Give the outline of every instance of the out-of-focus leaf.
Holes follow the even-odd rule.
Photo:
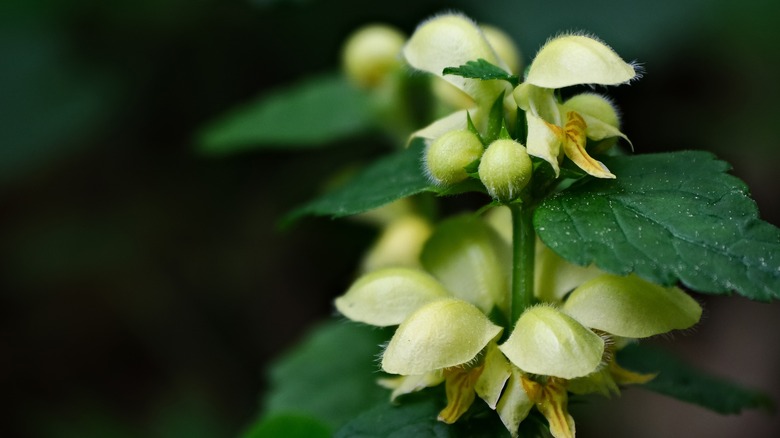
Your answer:
[[[367,131],[375,126],[373,114],[367,96],[353,86],[341,75],[332,74],[310,78],[283,89],[277,90],[235,110],[207,126],[199,135],[199,147],[202,152],[214,154],[226,154],[256,148],[309,148],[323,145],[335,140]]]
[[[759,219],[757,208],[742,181],[726,173],[731,167],[707,152],[687,151],[682,152],[606,158],[605,163],[616,176],[615,180],[593,179],[564,191],[543,202],[534,215],[534,225],[541,239],[553,250],[567,260],[583,266],[592,263],[609,272],[624,275],[634,272],[650,281],[668,285],[678,281],[695,290],[710,293],[728,293],[735,291],[748,298],[765,301],[780,298],[780,229]]]
[[[66,38],[49,29],[33,26],[28,28],[0,27],[0,52],[4,60],[0,65],[0,183],[6,183],[40,170],[80,149],[90,137],[105,128],[117,97],[117,84],[109,77],[69,56]]]
[[[308,215],[340,217],[361,213],[402,198],[423,192],[436,190],[422,171],[421,158],[425,145],[423,139],[415,139],[408,148],[385,157],[375,162],[356,175],[347,183],[291,212],[285,220],[289,222]]]
[[[388,340],[390,333],[386,330],[340,321],[333,321],[316,329],[309,338],[271,368],[270,377],[271,388],[265,400],[265,416],[285,414],[304,415],[321,421],[334,430],[369,407],[389,399],[389,392],[378,385],[375,380],[380,376],[376,358],[381,350],[380,345]]]
[[[332,436],[331,430],[319,420],[310,417],[299,415],[289,415],[281,414],[268,417],[260,421],[251,427],[249,431],[243,435],[243,438],[277,438],[281,437],[288,438],[327,438]]]
[[[617,358],[621,365],[629,369],[645,373],[659,373],[654,379],[642,386],[653,391],[690,403],[696,404],[722,414],[737,414],[746,409],[773,409],[773,401],[764,393],[742,387],[736,384],[720,378],[711,376],[693,368],[667,353],[655,348],[637,345],[631,345],[618,352]]]

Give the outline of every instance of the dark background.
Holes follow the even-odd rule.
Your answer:
[[[780,10],[773,0],[717,1],[465,1],[368,2],[345,0],[135,0],[6,0],[0,3],[0,401],[0,435],[30,437],[234,437],[257,413],[267,362],[289,348],[315,323],[332,314],[331,300],[350,283],[360,256],[376,231],[348,221],[308,220],[285,232],[275,226],[281,214],[316,194],[319,183],[342,165],[387,151],[387,139],[365,136],[298,153],[272,147],[219,158],[200,155],[194,146],[197,130],[230,109],[272,88],[337,68],[340,44],[350,31],[369,21],[389,22],[410,33],[419,21],[436,12],[453,8],[508,31],[518,41],[527,63],[546,38],[564,30],[582,30],[600,36],[627,60],[639,60],[647,72],[641,81],[609,91],[624,111],[624,129],[639,152],[707,148],[734,165],[734,173],[748,182],[765,220],[780,225],[780,200],[778,196],[780,75]],[[702,323],[669,344],[682,356],[707,370],[751,386],[763,387],[780,399],[780,312],[776,306],[732,298],[699,297],[706,309]],[[723,417],[636,389],[624,392],[623,398],[574,407],[580,436],[653,436],[770,437],[780,430],[776,419],[762,413]]]

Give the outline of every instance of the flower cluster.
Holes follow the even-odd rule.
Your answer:
[[[534,406],[548,419],[553,435],[557,437],[574,436],[574,423],[566,410],[568,392],[609,394],[618,391],[618,385],[645,382],[653,376],[635,374],[619,367],[614,358],[614,350],[634,338],[643,338],[690,327],[699,320],[702,308],[679,288],[666,288],[649,283],[635,276],[619,277],[588,268],[569,265],[540,243],[536,293],[539,304],[526,309],[512,329],[507,323],[510,259],[509,244],[496,229],[481,218],[469,215],[451,218],[440,223],[426,242],[420,255],[423,269],[399,267],[378,269],[359,278],[336,302],[337,309],[349,319],[380,327],[399,326],[383,353],[381,364],[383,371],[400,376],[381,380],[382,384],[392,389],[392,398],[444,382],[449,403],[438,416],[441,421],[452,423],[467,411],[477,396],[497,411],[510,433],[515,434],[519,424]],[[567,274],[564,282],[549,271]]]
[[[535,255],[533,303],[518,314],[512,312],[513,232],[498,207],[484,217],[467,215],[446,219],[434,227],[412,215],[387,226],[362,275],[335,303],[339,312],[351,320],[381,327],[398,326],[382,355],[381,370],[396,377],[381,378],[380,384],[392,389],[392,398],[444,383],[448,402],[439,415],[441,422],[454,423],[480,398],[496,411],[509,432],[516,437],[520,424],[535,407],[548,421],[553,437],[574,437],[575,425],[567,410],[568,394],[617,393],[620,385],[645,382],[654,377],[625,370],[616,363],[614,352],[631,341],[693,326],[702,316],[699,304],[678,288],[655,285],[633,275],[620,277],[589,267],[572,266],[538,241]],[[479,26],[460,14],[445,14],[422,23],[403,46],[397,34],[379,33],[393,37],[384,47],[390,53],[397,49],[411,67],[434,75],[434,92],[457,109],[411,135],[426,139],[425,168],[431,180],[439,186],[449,186],[476,177],[499,205],[517,202],[539,165],[549,164],[549,174],[558,179],[565,159],[593,178],[615,178],[611,171],[587,152],[602,152],[626,136],[620,131],[618,112],[607,98],[589,91],[563,100],[557,90],[575,85],[618,85],[637,78],[636,67],[624,61],[603,42],[585,35],[564,35],[551,39],[541,48],[526,71],[522,82],[507,80],[520,70],[519,56],[510,39],[498,30]],[[348,71],[364,86],[375,86],[392,63],[384,57],[370,59],[369,66],[347,60]],[[507,73],[507,78],[473,77],[443,72],[478,60]],[[362,53],[356,45],[347,53]]]
[[[493,155],[501,155],[503,166],[487,166],[478,173],[492,197],[505,201],[516,196],[527,182],[530,171],[522,172],[529,155],[545,160],[559,176],[561,162],[566,157],[588,174],[600,178],[615,178],[603,164],[590,156],[586,150],[587,139],[599,143],[602,148],[611,146],[618,137],[627,138],[619,129],[619,119],[616,110],[609,99],[594,93],[583,93],[560,102],[555,90],[575,85],[614,85],[626,83],[637,77],[636,67],[624,61],[609,47],[595,38],[582,35],[564,35],[551,39],[539,51],[528,68],[523,82],[513,89],[508,82],[500,80],[483,80],[442,73],[446,67],[459,66],[480,58],[513,74],[512,70],[492,46],[490,39],[476,24],[464,16],[452,14],[436,17],[420,25],[403,48],[403,56],[412,67],[435,75],[468,95],[474,103],[472,107],[459,110],[412,134],[431,141],[426,161],[435,182],[449,184],[454,180],[438,177],[437,169],[448,164],[441,159],[438,150],[450,132],[465,132],[470,118],[478,130],[484,130],[495,101],[503,96],[504,117],[507,125],[512,126],[518,116],[518,109],[523,111],[527,128],[526,145],[515,141],[511,148],[506,141],[488,144],[483,157],[494,163]],[[454,157],[462,157],[461,162],[475,157],[474,147],[465,147],[460,155],[454,152],[455,146],[449,146],[449,162],[457,161]],[[501,152],[490,152],[500,147]],[[513,52],[504,48],[503,53]]]

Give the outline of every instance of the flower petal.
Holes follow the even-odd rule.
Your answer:
[[[591,157],[585,149],[587,139],[586,134],[587,125],[582,117],[577,112],[569,111],[566,115],[564,150],[565,155],[571,159],[576,165],[586,172],[594,177],[612,179],[616,178],[603,163]]]
[[[420,267],[419,258],[424,243],[433,231],[429,222],[414,214],[408,214],[389,223],[364,258],[361,265],[363,272],[370,272],[381,268],[394,267],[406,267],[415,268]]]
[[[566,388],[563,382],[555,378],[548,379],[546,383],[541,384],[527,378],[523,378],[522,381],[523,386],[530,399],[536,404],[537,408],[545,417],[548,421],[550,433],[555,438],[575,438],[575,424],[573,419],[568,412],[568,396]]]
[[[627,82],[638,76],[633,66],[625,62],[607,45],[596,39],[579,35],[567,35],[551,39],[540,49],[529,68],[525,82],[541,87],[555,89],[580,84],[616,85]]]
[[[536,250],[535,277],[534,284],[536,297],[543,302],[559,302],[570,291],[583,283],[605,273],[594,265],[584,267],[567,262],[537,239]]]
[[[446,423],[451,424],[458,420],[472,405],[476,394],[474,388],[482,372],[482,367],[471,368],[463,367],[455,367],[444,370],[445,382],[445,389],[448,403],[444,409],[438,414],[438,420]]]
[[[604,331],[614,335],[635,338],[641,338],[668,332],[672,330],[689,328],[698,322],[701,316],[702,309],[695,300],[678,288],[674,287],[666,288],[646,281],[634,275],[623,277],[606,274],[583,284],[574,290],[563,306],[563,310],[586,326]]]
[[[602,359],[605,343],[600,337],[569,316],[552,307],[542,305],[527,309],[519,318],[512,333],[505,343],[499,347],[509,360],[520,369],[528,373],[555,376],[568,379],[584,376],[596,370]]]
[[[500,417],[502,422],[510,433],[513,438],[517,438],[519,425],[528,415],[534,404],[529,398],[522,385],[522,372],[515,367],[512,367],[510,376],[505,389],[497,405],[496,410]]]
[[[441,383],[444,379],[443,373],[439,371],[418,375],[400,376],[388,378],[383,378],[377,379],[377,383],[383,387],[392,390],[391,397],[391,401],[395,401],[400,396],[421,390],[427,387],[435,386]]]
[[[562,118],[558,104],[554,94],[554,90],[537,87],[528,83],[522,83],[515,88],[513,92],[514,99],[518,107],[546,121],[555,125],[562,125]]]
[[[491,343],[487,346],[483,364],[483,370],[477,381],[474,389],[479,396],[487,403],[490,408],[495,410],[508,378],[510,377],[512,367],[503,354],[495,343]]]
[[[435,121],[423,128],[411,134],[409,138],[409,141],[417,137],[432,141],[433,140],[448,132],[467,128],[467,110],[461,110],[448,115]]]
[[[442,299],[430,303],[422,307],[406,319],[398,328],[383,354],[382,361],[382,369],[390,374],[416,375],[464,364],[474,359],[487,344],[501,333],[502,328],[492,323],[479,309],[464,301],[455,299]]]
[[[506,70],[509,68],[498,57],[477,25],[465,16],[458,14],[445,14],[433,18],[422,23],[416,30],[403,49],[403,54],[409,64],[416,69],[426,71],[443,78],[465,92],[478,102],[491,104],[500,93],[506,89],[506,84],[502,81],[485,81],[464,78],[456,75],[443,75],[443,70],[448,67],[457,67],[481,58]]]
[[[436,279],[424,272],[409,268],[386,268],[372,272],[361,277],[355,282],[345,294],[335,300],[336,309],[351,320],[382,327],[399,324],[413,312],[425,304],[449,296],[448,292]]]
[[[424,247],[420,258],[424,268],[438,279],[455,296],[475,305],[488,314],[496,304],[502,310],[506,310],[511,266],[511,250],[509,245],[499,236],[497,232],[480,218],[475,216],[458,216],[444,221],[438,225]]]
[[[560,130],[557,126],[549,124],[542,119],[533,115],[530,111],[526,113],[528,131],[526,148],[529,155],[545,160],[551,165],[555,172],[556,177],[560,175],[559,160],[560,151],[562,142],[559,134]]]

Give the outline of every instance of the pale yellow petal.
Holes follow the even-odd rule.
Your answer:
[[[562,116],[560,112],[559,106],[554,94],[554,90],[542,88],[526,83],[522,83],[515,88],[513,92],[514,100],[519,108],[555,125],[563,125]]]
[[[392,390],[391,397],[391,401],[395,401],[400,396],[421,390],[427,387],[435,386],[443,382],[444,377],[442,372],[438,371],[417,375],[401,376],[377,379],[377,383],[383,387]]]
[[[454,296],[470,302],[487,314],[496,304],[501,310],[506,310],[511,268],[511,248],[496,232],[480,218],[469,215],[452,217],[439,224],[423,248],[421,259],[424,268],[438,279]]]
[[[441,299],[430,303],[420,308],[410,316],[399,326],[383,354],[382,361],[382,369],[390,374],[416,375],[465,364],[473,360],[488,343],[499,335],[503,329],[490,321],[479,309],[464,301],[456,299]]]
[[[386,268],[372,272],[361,277],[354,283],[346,293],[335,300],[335,306],[343,315],[352,320],[378,326],[387,326],[400,324],[404,319],[423,305],[435,300],[446,297],[450,294],[437,280],[425,272],[408,268]]]
[[[557,126],[549,124],[540,118],[528,112],[526,114],[528,131],[526,148],[528,154],[547,161],[552,167],[555,172],[556,177],[560,175],[559,158],[562,140],[560,130]]]
[[[596,370],[601,362],[605,346],[604,340],[569,316],[550,306],[536,306],[528,309],[520,316],[510,337],[499,348],[514,365],[528,373],[555,376],[568,379],[584,376]]]
[[[672,330],[689,328],[698,322],[701,316],[702,309],[696,301],[677,287],[663,287],[646,281],[635,275],[624,277],[605,274],[578,286],[564,304],[563,310],[586,326],[604,331],[614,335],[635,338],[641,338],[668,332]]]
[[[522,385],[522,374],[520,370],[512,366],[510,376],[506,384],[506,388],[501,397],[497,405],[496,410],[502,422],[510,433],[513,438],[517,438],[519,425],[528,415],[534,404],[529,398]]]
[[[412,67],[440,76],[479,102],[489,104],[508,87],[504,81],[485,81],[465,78],[455,75],[443,75],[443,70],[448,67],[456,67],[478,59],[483,59],[507,70],[506,66],[498,57],[477,25],[471,19],[459,14],[445,14],[433,18],[422,23],[416,30],[403,49],[403,55]]]
[[[378,239],[370,249],[362,261],[362,272],[370,272],[378,269],[392,267],[420,268],[419,258],[424,244],[434,229],[428,221],[416,215],[408,214],[389,223],[381,233]]]
[[[633,66],[625,62],[607,45],[593,38],[579,35],[567,35],[552,39],[545,44],[536,55],[528,71],[526,82],[540,87],[557,89],[573,85],[584,84],[615,85],[627,82],[636,77],[636,72]]]
[[[537,239],[536,250],[535,277],[534,284],[536,297],[543,302],[560,302],[566,294],[583,283],[605,273],[593,265],[586,267],[576,265],[568,262],[559,256]]]
[[[467,110],[461,110],[448,115],[435,121],[423,128],[411,134],[408,141],[410,141],[415,138],[422,138],[431,141],[450,131],[465,129],[467,128]]]
[[[482,372],[477,381],[474,389],[479,396],[486,402],[491,409],[495,409],[507,381],[511,373],[511,365],[495,343],[490,343],[486,349],[483,361]]]
[[[485,37],[498,56],[505,64],[509,73],[517,74],[521,71],[522,63],[520,51],[510,36],[502,30],[493,26],[487,25],[479,25]]]

